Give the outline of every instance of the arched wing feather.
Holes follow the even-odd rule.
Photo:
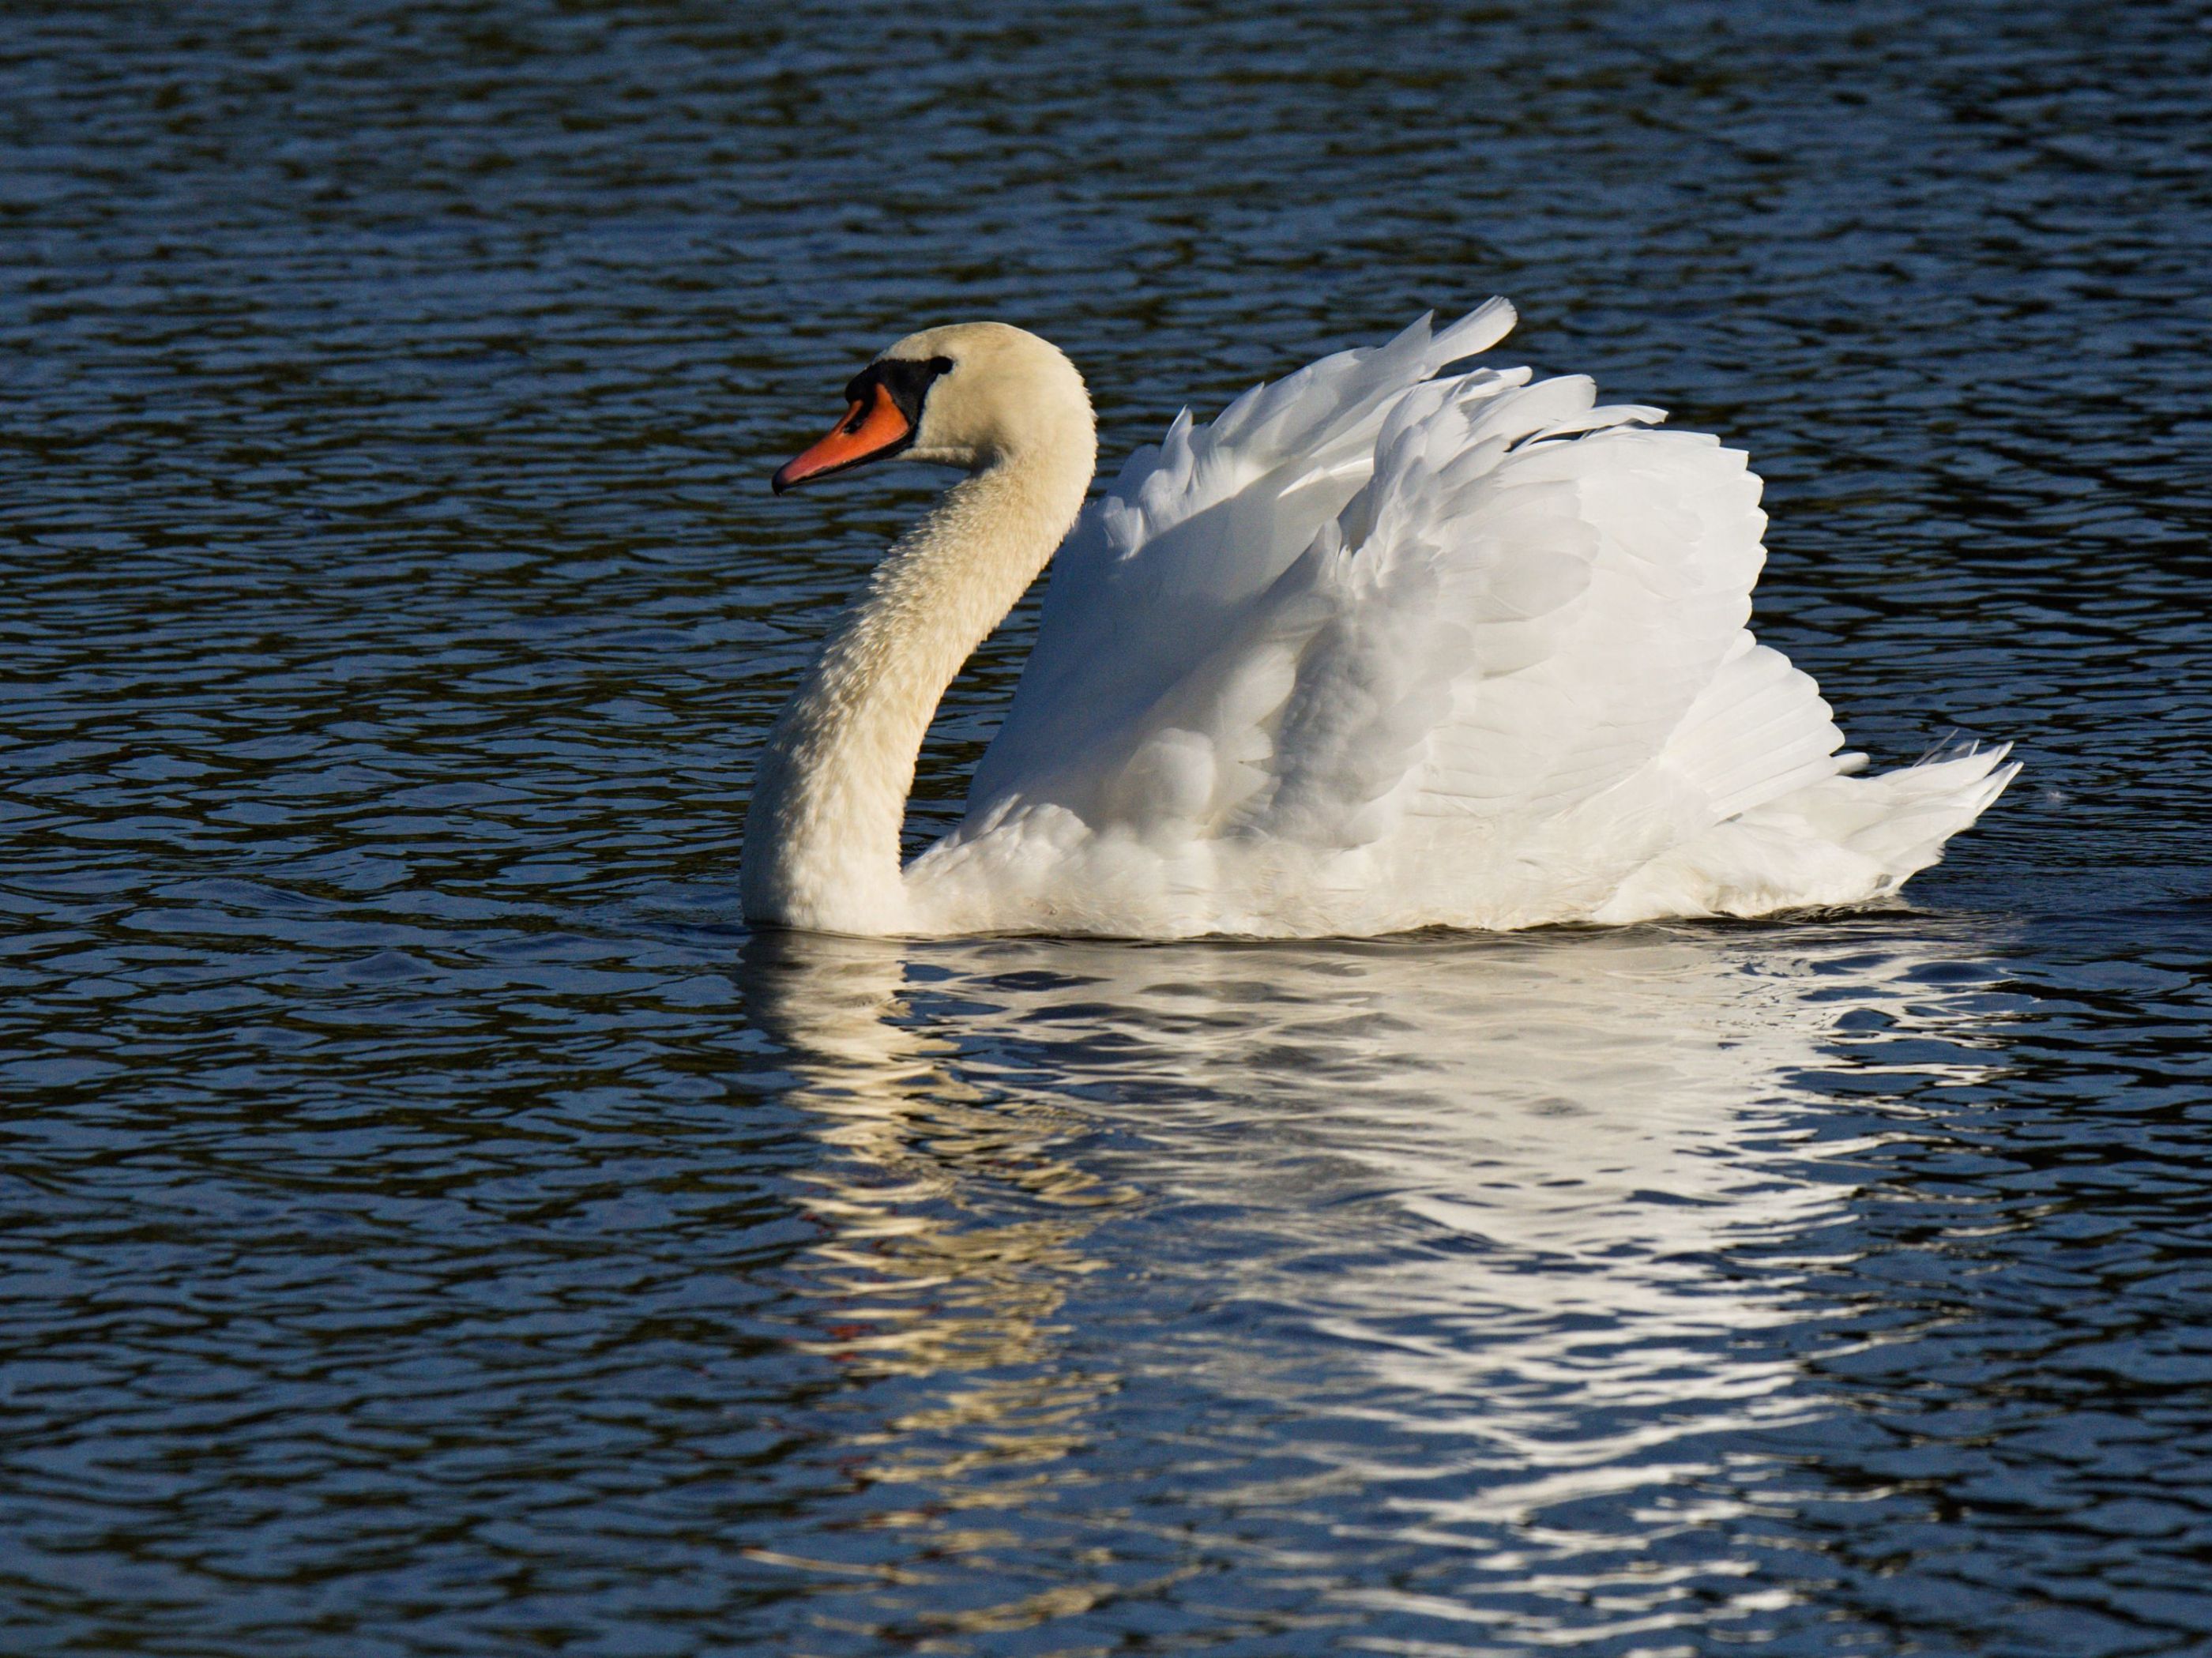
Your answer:
[[[1372,471],[1374,442],[1388,410],[1410,388],[1448,364],[1490,349],[1513,326],[1516,314],[1504,299],[1493,299],[1456,324],[1433,332],[1425,317],[1384,346],[1340,352],[1245,393],[1209,426],[1180,414],[1160,445],[1136,451],[1107,493],[1087,509],[1055,559],[1037,639],[1006,723],[979,767],[970,794],[970,811],[981,811],[1065,770],[1067,756],[1096,756],[1097,744],[1129,733],[1165,689],[1182,683],[1237,623]]]
[[[924,861],[932,874],[1015,892],[1029,871],[1057,871],[1054,915],[1085,926],[1085,883],[1151,894],[1139,907],[1158,930],[1380,930],[1439,920],[1498,926],[1577,917],[1632,920],[1641,893],[1664,894],[1666,913],[1775,907],[1790,888],[1869,896],[1903,879],[1871,849],[1889,845],[1851,817],[1856,766],[1812,681],[1745,630],[1763,558],[1760,483],[1743,456],[1708,436],[1657,429],[1662,410],[1601,404],[1586,377],[1532,383],[1527,369],[1431,376],[1503,337],[1514,313],[1499,300],[1433,334],[1425,320],[1381,349],[1342,353],[1243,397],[1207,428],[1180,416],[1160,447],[1139,452],[1060,551],[1036,646],[1006,724],[976,770],[967,822]],[[2009,777],[1981,754],[1952,760],[1943,777],[1882,786],[1925,822],[1897,841],[1920,867]],[[1750,897],[1729,886],[1739,843],[1757,845]]]

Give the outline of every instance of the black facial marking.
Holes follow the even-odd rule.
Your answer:
[[[849,382],[844,392],[848,401],[865,406],[871,403],[872,389],[880,385],[912,428],[919,428],[923,404],[931,385],[940,375],[953,369],[952,360],[938,355],[928,360],[884,359],[870,364]]]

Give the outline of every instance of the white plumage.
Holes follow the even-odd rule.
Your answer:
[[[1059,550],[1038,637],[1005,725],[976,770],[964,823],[903,872],[902,914],[846,914],[831,894],[772,894],[754,878],[756,836],[795,830],[756,818],[747,838],[747,910],[759,919],[860,932],[1038,932],[1133,936],[1374,934],[1430,926],[1504,928],[1850,904],[1888,896],[1981,812],[2015,773],[1999,750],[1966,751],[1878,778],[1860,778],[1814,682],[1745,631],[1765,520],[1745,456],[1705,435],[1658,429],[1661,410],[1600,404],[1586,377],[1532,382],[1528,369],[1433,376],[1503,338],[1516,315],[1500,299],[1439,332],[1420,322],[1383,347],[1340,353],[1241,398],[1208,427],[1179,416],[1160,446],[1139,452]],[[1009,570],[1001,615],[1044,555],[1017,534],[997,537],[973,501],[951,501],[961,544],[925,524],[884,566],[994,561]],[[954,492],[1036,474],[1008,521],[1042,522],[1059,476],[1009,448],[962,459],[977,475]],[[960,396],[965,428],[987,386],[960,367],[929,398]],[[956,361],[958,330],[939,330],[890,353]],[[878,638],[865,598],[840,638]],[[902,588],[901,626],[927,608]],[[933,446],[925,404],[917,448]]]

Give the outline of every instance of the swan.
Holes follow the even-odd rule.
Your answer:
[[[1881,776],[1862,776],[1813,680],[1746,630],[1765,520],[1746,456],[1710,436],[1658,428],[1661,410],[1600,404],[1587,376],[1533,380],[1529,369],[1442,371],[1498,343],[1517,314],[1499,298],[1440,330],[1426,316],[1383,346],[1343,351],[1243,394],[1209,426],[1182,415],[1085,510],[1097,444],[1085,382],[1065,354],[1036,335],[998,321],[927,328],[890,346],[846,386],[846,416],[772,477],[776,493],[896,457],[966,472],[879,562],[771,730],[757,763],[739,865],[743,909],[750,923],[867,937],[1027,933],[1139,938],[1372,936],[1433,926],[1497,930],[1855,905],[1891,896],[1994,800],[2017,771],[2002,748],[1954,750]],[[899,835],[920,746],[945,687],[1057,551],[1038,634],[1005,722],[975,768],[963,822],[902,869]]]

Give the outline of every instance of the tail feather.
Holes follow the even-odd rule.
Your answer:
[[[1896,883],[1939,860],[1943,843],[1974,823],[2019,773],[2021,762],[2004,763],[2010,744],[1986,749],[1971,744],[1946,744],[1912,766],[1873,777],[1835,780],[1844,787],[1806,801],[1806,815],[1823,833],[1876,864]]]
[[[1593,918],[1602,922],[1628,922],[1668,915],[1723,914],[1753,916],[1790,908],[1856,904],[1893,895],[1910,876],[1939,860],[1945,841],[1972,824],[2020,771],[2019,763],[2002,764],[2010,745],[1947,751],[1911,767],[1871,778],[1838,773],[1730,818],[1649,862],[1626,882]]]

